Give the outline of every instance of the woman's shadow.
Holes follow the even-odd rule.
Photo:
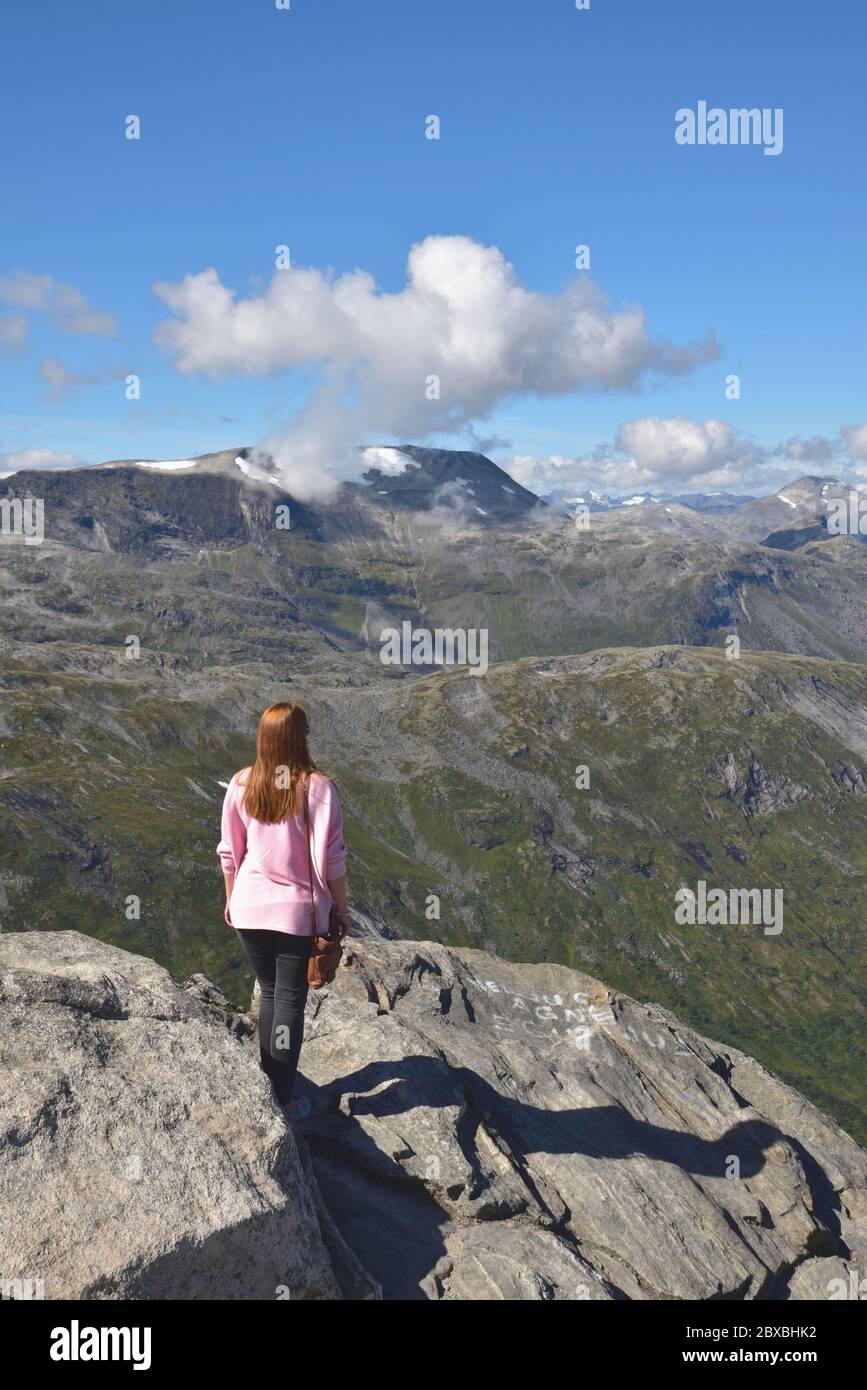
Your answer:
[[[310,1137],[314,1155],[322,1152],[321,1142],[348,1141],[359,1159],[391,1187],[407,1185],[406,1169],[379,1151],[368,1126],[357,1123],[368,1115],[385,1121],[420,1107],[435,1108],[467,1104],[463,1117],[456,1125],[456,1136],[471,1170],[480,1171],[472,1135],[479,1121],[500,1138],[531,1191],[535,1191],[526,1169],[528,1154],[580,1155],[603,1164],[641,1156],[654,1162],[671,1165],[689,1174],[714,1179],[754,1178],[765,1166],[767,1149],[782,1141],[796,1154],[804,1171],[815,1219],[828,1230],[827,1243],[840,1249],[839,1198],[819,1163],[797,1140],[766,1120],[752,1118],[733,1124],[713,1141],[637,1118],[620,1106],[610,1105],[554,1110],[506,1095],[469,1068],[448,1066],[435,1057],[414,1056],[369,1064],[312,1092],[316,1117]],[[440,1213],[414,1252],[416,1267],[427,1273],[444,1249],[439,1233],[445,1214]],[[370,1251],[356,1250],[363,1262],[371,1258]],[[341,1112],[338,1108],[342,1096],[351,1097]],[[749,1104],[735,1093],[743,1109]],[[764,1225],[772,1222],[765,1213]]]
[[[739,1160],[739,1177],[752,1177],[763,1168],[765,1150],[785,1136],[771,1123],[753,1119],[732,1126],[718,1139],[712,1141],[637,1119],[621,1107],[613,1105],[552,1110],[504,1095],[474,1071],[459,1067],[444,1068],[437,1058],[423,1056],[371,1063],[320,1090],[316,1108],[321,1109],[323,1095],[353,1094],[350,1113],[354,1119],[368,1114],[385,1120],[420,1106],[431,1108],[455,1104],[454,1083],[458,1085],[481,1119],[505,1138],[516,1156],[524,1161],[527,1153],[576,1154],[599,1160],[620,1160],[640,1155],[655,1161],[669,1163],[695,1175],[726,1178],[733,1156]]]

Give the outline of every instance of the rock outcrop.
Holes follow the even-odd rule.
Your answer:
[[[867,1269],[867,1153],[807,1101],[746,1055],[702,1038],[661,1007],[639,1004],[562,965],[514,965],[478,951],[432,944],[367,939],[353,948],[334,985],[311,1000],[302,1066],[315,1112],[304,1128],[325,1200],[348,1242],[390,1297],[444,1299],[741,1299],[833,1296],[833,1281]]]
[[[154,963],[71,932],[0,935],[0,1034],[3,1124],[0,1151],[0,1269],[6,1279],[43,1279],[46,1298],[376,1298],[470,1300],[824,1299],[859,1286],[867,1266],[867,1154],[835,1124],[751,1058],[699,1036],[662,1008],[638,1003],[565,966],[511,964],[479,951],[367,936],[353,942],[334,984],[310,997],[299,1090],[313,1101],[311,1117],[288,1128],[259,1069],[251,1022],[201,975],[181,986]]]
[[[378,1290],[343,1243],[323,1207],[306,1150],[275,1105],[252,1043],[253,1024],[200,975],[182,987],[153,962],[71,931],[0,935],[0,1271],[5,1285],[41,1286],[46,1299],[332,1299],[376,1296]]]
[[[708,769],[709,775],[722,782],[725,788],[725,795],[733,801],[743,791],[742,806],[747,817],[771,814],[785,809],[811,796],[808,789],[798,785],[786,776],[775,773],[763,767],[751,753],[745,775],[741,777],[732,751],[728,752]],[[845,781],[841,762],[838,780],[850,790],[855,790],[855,777],[851,778],[852,786]],[[860,775],[857,769],[853,769],[856,775]]]
[[[763,767],[752,755],[748,766],[744,804],[748,815],[768,814],[782,810],[810,796],[809,790],[796,784],[788,777],[774,773]]]

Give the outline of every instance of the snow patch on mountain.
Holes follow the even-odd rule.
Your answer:
[[[364,461],[369,468],[376,469],[380,472],[396,476],[404,473],[413,462],[411,458],[400,450],[392,447],[371,446],[363,449],[362,453]]]
[[[243,458],[239,455],[235,460],[235,464],[245,475],[255,481],[264,482],[272,486],[279,486],[279,480],[261,466]]]

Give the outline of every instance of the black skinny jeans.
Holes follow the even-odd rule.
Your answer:
[[[260,986],[259,1037],[261,1066],[272,1082],[280,1105],[286,1105],[292,1100],[300,1051],[303,1039],[304,1012],[308,991],[307,967],[313,937],[261,929],[235,930],[243,946]]]

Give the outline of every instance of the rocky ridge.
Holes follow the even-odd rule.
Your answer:
[[[251,1022],[201,975],[182,985],[152,962],[70,931],[0,935],[0,1031],[3,1137],[0,1147],[0,1264],[7,1278],[42,1277],[47,1298],[360,1298],[478,1300],[824,1299],[863,1276],[867,1254],[867,1153],[807,1101],[742,1052],[702,1038],[662,1007],[638,1003],[563,965],[514,965],[483,952],[367,935],[353,941],[335,984],[310,998],[300,1091],[313,1101],[311,1118],[287,1128],[259,1069]]]

